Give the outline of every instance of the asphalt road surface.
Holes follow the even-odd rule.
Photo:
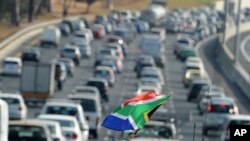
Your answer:
[[[170,113],[175,114],[178,120],[177,124],[178,138],[182,140],[189,141],[193,141],[193,132],[194,122],[196,125],[195,140],[200,141],[202,140],[201,132],[202,122],[204,117],[198,115],[198,111],[196,109],[196,104],[186,102],[186,96],[189,90],[184,88],[181,82],[183,73],[183,63],[176,59],[172,52],[173,52],[174,44],[176,39],[176,35],[168,35],[165,42],[167,62],[163,71],[166,83],[164,89],[165,94],[169,90],[173,91],[174,94],[172,100],[169,101],[166,106]],[[136,85],[137,81],[135,73],[133,72],[134,60],[139,52],[137,45],[141,35],[138,35],[130,45],[128,58],[124,62],[124,69],[122,73],[117,76],[116,83],[109,93],[110,99],[107,110],[103,116],[109,113],[118,105],[127,98],[134,96],[134,92],[136,91]],[[213,76],[215,83],[224,87],[229,95],[235,98],[239,106],[241,113],[249,113],[249,104],[243,94],[232,84],[227,81],[217,68],[216,63],[213,59],[213,48],[209,47],[201,48],[201,56],[204,60],[204,62],[209,74]],[[87,79],[91,77],[93,71],[94,55],[89,59],[83,59],[80,66],[76,68],[75,75],[73,78],[68,78],[64,84],[64,87],[62,91],[55,91],[54,98],[67,98],[68,95],[76,85],[80,85],[85,83]],[[8,77],[6,76],[1,78],[1,87],[3,92],[17,92],[19,87],[19,79],[14,77]],[[59,57],[59,49],[51,48],[42,48],[42,61],[51,61],[54,57]],[[35,118],[34,116],[40,111],[41,107],[28,107],[29,118]],[[101,48],[104,42],[103,40],[95,40],[92,44],[93,52],[99,48]],[[110,134],[119,134],[102,128],[101,137],[97,140],[102,140]],[[63,45],[70,42],[70,38],[64,38],[60,44]],[[30,39],[24,45],[20,45],[19,51],[25,47],[29,46]],[[217,137],[214,135],[213,137],[204,139],[207,141],[216,141]],[[10,55],[14,56],[19,50]],[[89,139],[93,141],[95,140]]]

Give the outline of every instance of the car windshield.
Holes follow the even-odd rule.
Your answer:
[[[178,43],[184,44],[188,44],[190,43],[186,40],[178,40]]]
[[[0,98],[1,99],[5,101],[10,105],[11,104],[20,104],[20,101],[18,99],[14,98]]]
[[[102,70],[97,70],[96,72],[95,70],[95,75],[108,75],[110,73],[108,71]]]
[[[36,126],[32,126],[18,125],[10,125],[9,128],[9,141],[43,141],[47,139],[46,134],[44,128]]]
[[[18,65],[18,63],[14,61],[4,61],[4,65]]]
[[[75,107],[65,106],[48,106],[46,110],[46,114],[56,114],[65,115],[76,116],[77,114],[77,109]]]

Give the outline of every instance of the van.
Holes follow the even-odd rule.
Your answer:
[[[3,141],[8,141],[8,128],[9,122],[8,111],[8,107],[7,103],[3,100],[0,99],[0,140]]]
[[[3,66],[2,75],[12,75],[19,76],[21,74],[22,70],[22,62],[20,58],[10,57],[6,57],[8,58],[5,58],[3,62]]]
[[[48,26],[47,28],[46,26],[42,34],[41,39],[41,46],[52,46],[57,47],[59,45],[61,37],[61,32],[59,28],[52,26]]]

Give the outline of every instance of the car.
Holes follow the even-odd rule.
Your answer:
[[[69,73],[69,76],[73,77],[74,75],[75,69],[75,65],[72,59],[66,58],[60,58],[56,61],[62,63],[65,65],[67,72],[68,75]]]
[[[94,21],[94,23],[100,23],[107,22],[108,21],[108,17],[105,15],[96,15]]]
[[[96,67],[96,68],[94,72],[94,77],[99,78],[103,78],[107,80],[109,84],[109,86],[114,86],[115,82],[115,75],[113,70],[111,69],[113,68],[103,66],[100,66]]]
[[[92,31],[91,30],[91,29],[86,28],[81,30],[82,32],[87,34],[89,37],[90,41],[93,41],[94,40],[94,36]]]
[[[165,84],[165,82],[164,77],[162,73],[158,71],[159,72],[155,71],[146,71],[141,74],[141,78],[153,78],[159,80],[159,81],[163,87]]]
[[[84,17],[80,17],[79,19],[84,22],[85,26],[86,29],[90,28],[90,24],[89,20]]]
[[[208,136],[208,131],[213,130],[220,130],[222,127],[224,120],[224,118],[228,115],[233,114],[238,115],[239,113],[238,108],[235,102],[232,98],[228,97],[213,97],[209,102],[207,107],[207,111],[203,121],[202,131],[202,135],[207,136]]]
[[[159,80],[154,78],[147,78],[143,77],[145,78],[141,78],[138,83],[138,87],[143,86],[152,86],[157,87],[160,91],[161,92],[162,92],[162,88],[163,89],[161,84]]]
[[[9,109],[9,119],[12,120],[17,120],[26,119],[27,117],[28,111],[23,98],[20,94],[3,93],[0,93],[0,99],[1,99],[7,102]]]
[[[197,102],[197,107],[200,115],[201,115],[205,114],[203,113],[206,112],[207,108],[208,105],[210,100],[212,99],[210,98],[217,97],[224,97],[227,95],[223,92],[209,91],[208,92],[202,93],[200,94]]]
[[[190,57],[196,57],[197,56],[196,51],[194,47],[186,47],[188,48],[184,48],[180,50],[179,49],[179,53],[178,57],[181,61],[185,62],[186,59]]]
[[[59,28],[52,26],[47,26],[49,27],[45,27],[43,31],[41,36],[40,43],[42,47],[51,46],[58,47],[61,39],[61,32]]]
[[[46,127],[48,127],[52,137],[53,141],[66,141],[65,136],[64,138],[62,128],[59,122],[47,120],[41,120],[42,123],[46,125],[48,126]]]
[[[184,74],[185,74],[187,70],[191,69],[194,70],[194,69],[197,70],[201,71],[201,73],[205,73],[205,69],[203,63],[201,62],[186,62],[184,68],[183,67]]]
[[[101,24],[94,24],[94,26],[93,24],[91,28],[95,38],[99,39],[103,38],[106,34],[105,27]]]
[[[61,57],[72,59],[77,66],[78,66],[80,65],[81,57],[80,49],[78,47],[71,45],[68,44],[64,46],[61,50]]]
[[[88,80],[86,84],[86,86],[90,86],[95,87],[99,90],[101,97],[101,98],[107,102],[109,101],[109,97],[108,94],[109,90],[108,81],[107,83],[106,79],[98,78],[92,78]]]
[[[193,81],[192,82],[191,87],[189,92],[188,93],[187,97],[187,101],[190,102],[193,100],[197,100],[198,97],[201,90],[203,86],[210,85],[211,83],[211,81],[206,79],[198,79]]]
[[[162,41],[164,41],[166,38],[166,31],[162,28],[151,28],[150,33],[151,34],[153,34],[159,36]]]
[[[84,136],[81,131],[81,128],[76,118],[72,116],[65,115],[47,114],[41,114],[43,115],[39,115],[38,118],[40,120],[47,120],[52,121],[59,122],[60,126],[61,126],[63,135],[66,140],[69,141],[87,141],[88,138],[87,135]]]
[[[73,45],[78,47],[80,51],[82,59],[83,58],[90,58],[92,53],[92,49],[91,44],[90,44],[85,41],[80,39],[79,41],[79,38],[74,38],[74,40]]]
[[[144,67],[141,72],[140,72],[138,77],[141,77],[142,74],[149,72],[155,72],[159,74],[160,75],[162,75],[162,72],[159,68],[155,67]]]
[[[184,48],[184,49],[189,47],[193,47],[193,43],[194,44],[192,40],[189,38],[183,37],[179,37],[177,40],[176,45],[175,43],[174,53],[178,58],[180,50]]]
[[[118,27],[114,29],[113,30],[113,35],[118,36],[123,38],[123,39],[126,43],[130,43],[132,40],[134,35],[131,30],[126,27]]]
[[[109,56],[116,57],[116,52],[114,50],[106,49],[101,49],[96,53],[94,67],[98,66],[101,62],[101,61],[105,56]]]
[[[81,20],[79,19],[75,19],[77,20],[71,20],[71,24],[73,29],[73,33],[74,32],[85,29],[86,27],[85,28],[85,23]]]
[[[140,86],[139,88],[138,86],[137,92],[136,90],[135,95],[137,95],[137,96],[147,92],[153,92],[157,94],[161,94],[160,90],[156,87],[152,86]]]
[[[87,95],[88,94],[93,95],[97,97],[101,100],[100,98],[100,94],[99,90],[95,87],[91,86],[85,86],[79,85],[81,86],[77,86],[73,89],[72,94],[82,94]]]
[[[8,57],[4,59],[3,62],[2,75],[10,75],[17,76],[21,75],[22,69],[22,62],[20,58],[10,57]]]
[[[112,35],[108,37],[106,42],[109,43],[117,43],[121,45],[123,51],[124,57],[126,57],[128,53],[128,47],[127,43],[123,40],[123,38],[118,36]]]
[[[8,112],[9,114],[8,106],[7,102],[1,99],[0,100],[0,126],[1,124],[0,129],[0,135],[1,133],[0,140],[3,141],[8,141],[8,131],[9,121],[9,117],[7,116],[9,116]]]
[[[183,81],[182,81],[185,88],[191,87],[189,86],[191,85],[193,80],[198,79],[206,78],[208,77],[206,73],[202,73],[200,70],[194,69],[188,69],[185,73],[183,77]]]
[[[138,61],[134,69],[136,71],[137,75],[138,77],[139,75],[139,74],[143,69],[145,67],[156,67],[155,61],[154,61],[153,57],[148,57],[147,59],[143,58],[145,59]]]
[[[196,56],[197,57],[188,57],[185,62],[185,64],[198,63],[202,63],[202,62],[201,58]]]
[[[139,20],[135,20],[135,26],[138,34],[139,33],[144,33],[149,31],[149,24],[145,21]]]
[[[70,26],[69,25],[64,23],[60,23],[58,26],[58,27],[60,30],[62,35],[65,36],[69,36],[71,33]]]
[[[70,99],[74,101],[79,102],[82,106],[84,110],[86,118],[88,121],[90,133],[91,134],[95,137],[93,138],[98,138],[98,137],[100,133],[100,121],[102,117],[102,110],[101,103],[100,99],[93,95],[86,95],[77,94],[73,95],[70,95],[69,98]]]
[[[230,126],[233,125],[237,126],[238,124],[238,126],[243,125],[249,125],[250,120],[250,116],[248,115],[230,115],[232,114],[228,115],[225,117],[221,132],[219,141],[230,141]]]
[[[202,87],[202,88],[197,99],[199,103],[199,101],[204,97],[202,96],[206,96],[205,92],[206,94],[207,92],[210,93],[221,93],[225,94],[225,92],[224,88],[213,84],[206,86]]]
[[[38,120],[32,120],[28,119],[30,120],[12,121],[10,121],[9,124],[9,130],[8,141],[21,141],[26,140],[33,141],[37,140],[38,141],[52,141],[51,135],[49,130],[48,127]]]
[[[124,55],[123,50],[121,45],[117,43],[110,43],[106,44],[104,48],[111,49],[111,50],[115,50],[116,51],[118,55],[117,56],[121,59],[123,60],[124,59]]]
[[[66,81],[68,75],[66,65],[64,63],[60,62],[56,62],[55,65],[55,69],[56,67],[55,72],[56,73],[57,73],[56,69],[59,69],[60,75],[59,73],[60,77],[59,79],[63,82],[64,81]]]
[[[92,41],[90,36],[87,32],[83,31],[75,31],[74,36],[74,38],[78,38],[85,41],[87,44],[90,44],[91,42]]]
[[[72,21],[68,19],[64,19],[60,24],[64,24],[68,26],[71,34],[72,33],[74,32],[74,27],[72,26],[74,26]]]
[[[118,57],[114,56],[104,56],[102,59],[99,64],[103,64],[101,62],[113,62],[115,65],[118,73],[121,73],[123,69],[123,60]]]
[[[154,60],[154,58],[152,56],[143,54],[144,55],[140,55],[136,58],[135,63],[134,71],[136,71],[137,72],[139,68],[138,68],[141,64],[142,62],[146,61],[150,62],[155,63]]]
[[[41,58],[41,52],[39,48],[37,47],[31,47],[33,48],[26,49],[26,50],[22,52],[22,57],[21,55],[22,62],[27,61],[36,62],[40,62]]]
[[[44,114],[64,115],[66,115],[71,116],[76,118],[80,127],[84,140],[87,140],[89,135],[89,128],[88,123],[86,120],[84,111],[81,105],[78,103],[73,102],[73,101],[61,99],[50,99],[50,100],[46,102],[46,103],[43,107],[40,113],[41,115]]]

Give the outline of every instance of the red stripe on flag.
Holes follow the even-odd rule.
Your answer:
[[[125,101],[123,104],[125,106],[132,102],[137,102],[147,100],[152,99],[158,96],[158,95],[153,92],[147,92],[147,93],[137,96]]]

